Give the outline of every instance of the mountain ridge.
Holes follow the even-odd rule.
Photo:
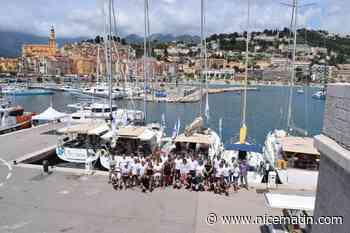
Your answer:
[[[0,30],[0,57],[11,57],[9,58],[18,57],[21,55],[21,49],[23,44],[27,44],[31,43],[36,44],[44,44],[48,43],[48,37],[42,36],[38,36],[33,34],[21,32],[12,31]],[[157,41],[163,43],[175,41],[182,41],[198,43],[201,39],[197,36],[192,36],[187,34],[176,36],[171,34],[167,34],[157,33],[150,36],[153,41]],[[57,42],[59,47],[63,46],[64,44],[69,43],[79,42],[88,39],[87,37],[78,37],[74,38],[57,38]],[[130,34],[124,37],[124,38],[128,43],[141,44],[143,43],[143,37],[135,34]]]

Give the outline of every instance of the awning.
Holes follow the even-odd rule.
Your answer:
[[[50,107],[43,112],[42,113],[32,117],[32,120],[39,120],[52,121],[60,119],[68,116],[68,114],[59,112],[54,109],[55,108]]]
[[[312,211],[314,210],[315,202],[315,196],[306,196],[294,195],[282,194],[270,193],[266,193],[264,194],[267,207],[273,209],[282,209],[299,210]]]
[[[97,135],[100,133],[102,133],[108,130],[107,125],[105,123],[101,124],[92,123],[89,123],[85,124],[81,124],[75,125],[68,127],[63,128],[57,131],[64,134],[74,133],[81,134],[93,135]],[[102,132],[100,131],[103,130]],[[105,130],[106,128],[107,130]]]
[[[224,147],[225,150],[242,151],[251,152],[262,153],[263,151],[261,146],[259,145],[241,144],[228,144],[224,145]]]
[[[289,136],[279,139],[279,140],[282,146],[282,150],[285,152],[298,153],[303,154],[316,155],[320,155],[320,154],[314,146],[314,139],[310,137],[296,137]]]
[[[191,143],[205,144],[209,145],[214,143],[214,140],[212,136],[211,135],[199,134],[194,134],[190,136],[185,136],[184,134],[180,134],[182,135],[177,136],[174,141],[176,142]]]
[[[107,124],[103,124],[101,125],[96,127],[88,131],[88,134],[91,135],[101,135],[101,134],[106,132],[110,130],[109,126]]]
[[[154,136],[154,133],[145,127],[138,127],[129,126],[125,127],[118,128],[116,133],[118,137],[119,138],[126,138],[135,139],[146,140],[150,137],[150,133],[146,133],[144,132],[149,131],[152,133],[153,133],[152,137]],[[102,139],[107,140],[111,140],[113,136],[113,132],[111,131],[109,131],[101,137]]]

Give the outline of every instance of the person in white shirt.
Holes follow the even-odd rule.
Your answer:
[[[134,162],[129,164],[129,165],[131,172],[132,177],[131,180],[131,184],[132,186],[136,186],[138,183],[139,178],[138,175],[139,164],[140,164],[138,159],[136,157],[134,161]]]
[[[198,165],[198,161],[192,156],[189,164],[190,166],[190,174],[194,177],[196,174],[196,169]]]
[[[128,167],[131,168],[135,162],[135,159],[133,154],[130,156],[126,157],[128,163]]]
[[[218,170],[221,162],[221,159],[219,155],[218,155],[214,158],[213,162],[214,168],[214,170]]]
[[[227,163],[225,162],[223,167],[223,171],[221,172],[223,172],[223,176],[226,184],[229,185],[230,183],[230,169]]]
[[[161,153],[160,160],[161,158],[161,165],[163,165],[168,159],[168,157],[165,153]]]
[[[125,167],[126,164],[128,167],[128,160],[125,155],[124,153],[122,157],[122,158],[119,159],[119,168],[121,169]]]
[[[121,169],[122,178],[124,186],[125,189],[129,187],[129,184],[130,180],[129,182],[130,174],[130,169],[129,169],[127,164],[125,164]]]
[[[225,172],[224,164],[222,163],[220,163],[219,167],[216,172],[215,176],[216,178],[216,182],[214,188],[214,193],[220,194],[222,193],[226,193],[224,194],[228,195],[228,190],[229,186],[226,183],[224,178]]]
[[[232,181],[235,193],[236,191],[237,193],[238,187],[238,183],[240,172],[240,171],[239,167],[237,163],[235,163],[234,165],[233,163],[232,174]]]
[[[201,159],[198,163],[198,165],[196,167],[196,175],[198,176],[199,175],[203,176],[204,174],[203,175],[204,166],[203,162]]]
[[[188,175],[190,171],[190,165],[184,157],[182,164],[180,168],[181,179],[181,183],[187,188],[188,188],[190,184],[188,180]]]
[[[162,176],[162,171],[163,169],[161,164],[159,160],[158,159],[155,163],[154,168],[153,166],[154,172],[154,179],[155,187],[157,187],[161,186]]]
[[[179,155],[178,155],[175,160],[174,162],[175,164],[175,171],[174,178],[175,182],[176,180],[180,180],[181,175],[180,171],[182,164],[182,160]]]
[[[138,174],[140,181],[142,178],[145,174],[146,164],[144,160],[141,160],[141,163],[138,163]]]

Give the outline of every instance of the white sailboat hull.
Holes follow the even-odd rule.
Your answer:
[[[57,147],[56,149],[56,153],[58,157],[62,160],[73,163],[79,163],[84,164],[93,162],[97,160],[99,158],[98,157],[94,152],[94,151],[90,149],[86,149],[82,148],[83,149],[77,148],[61,147]]]
[[[280,158],[281,151],[282,147],[277,139],[283,137],[284,137],[288,134],[283,130],[275,130],[273,131],[268,133],[267,138],[266,136],[264,151],[264,156],[269,163],[273,166],[275,166],[276,162],[276,160]]]

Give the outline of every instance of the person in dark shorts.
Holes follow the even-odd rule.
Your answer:
[[[128,164],[124,164],[124,165],[121,169],[122,178],[123,184],[125,189],[129,188],[130,184],[130,169],[128,168]]]
[[[181,175],[180,172],[181,167],[182,163],[182,160],[179,155],[177,155],[174,161],[175,168],[174,173],[174,182],[176,182],[176,180],[180,180]]]
[[[206,164],[205,163],[203,172],[204,180],[204,185],[206,190],[213,190],[213,171],[214,169],[212,164],[210,160],[208,160]]]
[[[171,158],[169,158],[164,162],[163,169],[163,183],[165,187],[168,186],[172,185],[172,180],[173,180],[172,176],[173,170],[173,166]]]
[[[145,170],[145,174],[142,179],[142,191],[145,192],[148,190],[151,192],[153,191],[153,174],[154,174],[152,162],[149,162]]]
[[[192,190],[195,191],[204,191],[204,178],[202,174],[200,173],[198,173],[193,180],[192,186]]]

